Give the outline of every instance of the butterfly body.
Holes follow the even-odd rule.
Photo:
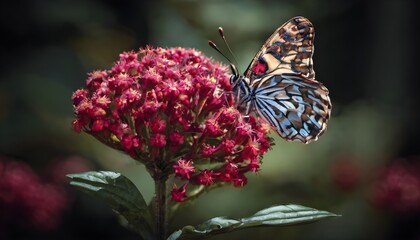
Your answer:
[[[304,17],[295,17],[288,21],[274,32],[256,55],[245,72],[244,76],[237,74],[232,75],[230,80],[233,88],[232,90],[238,109],[246,114],[255,113],[267,121],[278,134],[286,140],[307,143],[314,141],[324,132],[330,116],[332,106],[328,94],[328,89],[314,79],[315,75],[312,62],[314,31],[312,24]]]

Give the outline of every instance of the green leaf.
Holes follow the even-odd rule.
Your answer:
[[[92,171],[83,173],[69,174],[67,175],[71,180],[70,184],[82,191],[95,196],[103,200],[109,204],[112,209],[125,219],[128,224],[127,227],[137,232],[145,239],[153,239],[153,232],[151,223],[152,219],[146,203],[142,195],[133,183],[126,177],[119,173],[108,171]]]
[[[291,204],[286,205],[279,205],[264,209],[247,218],[237,219],[231,219],[224,217],[219,217],[213,218],[197,226],[186,226],[179,230],[173,233],[169,236],[168,240],[183,239],[201,239],[210,237],[215,235],[234,231],[246,228],[268,226],[286,226],[314,222],[324,218],[339,216],[337,215],[326,211],[322,211],[307,207]]]

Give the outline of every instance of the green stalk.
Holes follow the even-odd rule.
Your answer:
[[[166,188],[166,183],[167,177],[162,177],[164,178],[156,178],[155,181],[155,210],[156,232],[156,239],[161,240],[162,240],[166,239],[167,227],[167,209]]]

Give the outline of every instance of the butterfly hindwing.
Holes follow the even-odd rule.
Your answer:
[[[293,73],[288,74],[286,73],[279,75],[268,75],[262,78],[260,82],[264,83],[255,88],[255,98],[253,105],[258,114],[269,123],[272,127],[283,139],[291,141],[298,141],[303,143],[307,143],[317,140],[318,137],[325,129],[330,116],[331,108],[331,104],[328,95],[328,90],[320,83],[306,78],[301,75]]]
[[[267,74],[280,74],[286,72],[294,72],[302,75],[310,79],[313,79],[315,75],[312,63],[314,31],[312,23],[307,19],[303,17],[295,17],[286,22],[273,33],[255,56],[245,73],[245,76],[249,79],[251,84],[255,79]]]

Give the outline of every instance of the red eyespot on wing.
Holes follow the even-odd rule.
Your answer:
[[[253,70],[254,74],[259,75],[265,73],[266,69],[266,65],[264,63],[260,62],[258,62],[255,66]]]

